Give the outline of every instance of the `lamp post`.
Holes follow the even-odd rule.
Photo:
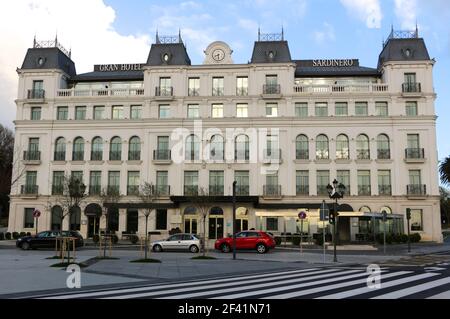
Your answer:
[[[233,183],[233,206],[233,222],[232,227],[233,237],[233,260],[237,259],[236,258],[236,187],[237,183],[235,180]]]
[[[148,219],[150,214],[150,210],[148,209],[147,208],[144,212],[145,220],[145,247],[144,260],[147,260],[148,248]]]
[[[334,262],[338,262],[337,257],[337,250],[336,229],[338,221],[338,215],[337,211],[338,203],[338,199],[343,199],[346,188],[342,183],[340,183],[335,179],[332,184],[327,186],[327,189],[330,199],[334,199],[334,209],[333,214],[334,212],[333,233],[334,255]],[[332,218],[330,218],[331,222]]]

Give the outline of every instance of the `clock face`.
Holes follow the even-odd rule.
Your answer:
[[[221,49],[215,49],[212,53],[212,55],[213,59],[217,62],[219,62],[223,60],[224,60],[225,56],[225,52]]]

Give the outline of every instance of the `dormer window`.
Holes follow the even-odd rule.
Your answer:
[[[405,51],[405,55],[408,57],[412,56],[411,55],[411,51],[412,50],[408,49]]]
[[[168,55],[167,53],[163,55],[163,61],[167,63],[168,62],[170,58],[169,53]]]
[[[38,58],[38,62],[37,60],[39,66],[43,66],[44,62],[45,64],[45,59],[42,57]]]
[[[272,59],[274,58],[274,53],[275,52],[271,51],[269,53],[269,58]]]

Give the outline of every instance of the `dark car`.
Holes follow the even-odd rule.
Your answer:
[[[16,247],[20,248],[24,250],[34,249],[41,248],[55,248],[56,244],[56,237],[72,237],[76,238],[75,242],[75,246],[79,247],[84,245],[84,241],[82,235],[77,231],[44,231],[32,236],[28,236],[20,238],[16,241]]]
[[[244,231],[236,234],[236,249],[243,250],[248,250],[255,249],[258,253],[262,254],[266,253],[270,249],[275,248],[276,244],[274,238],[268,234],[264,232],[260,231]],[[233,243],[233,239],[230,237],[220,239],[215,242],[215,249],[219,250],[225,253],[229,253],[232,248]]]

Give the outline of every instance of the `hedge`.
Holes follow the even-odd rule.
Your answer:
[[[11,236],[12,237],[10,232],[7,232],[5,235],[5,239],[7,240],[11,240]]]
[[[0,234],[0,240],[4,240],[5,239],[5,235],[2,231]]]

